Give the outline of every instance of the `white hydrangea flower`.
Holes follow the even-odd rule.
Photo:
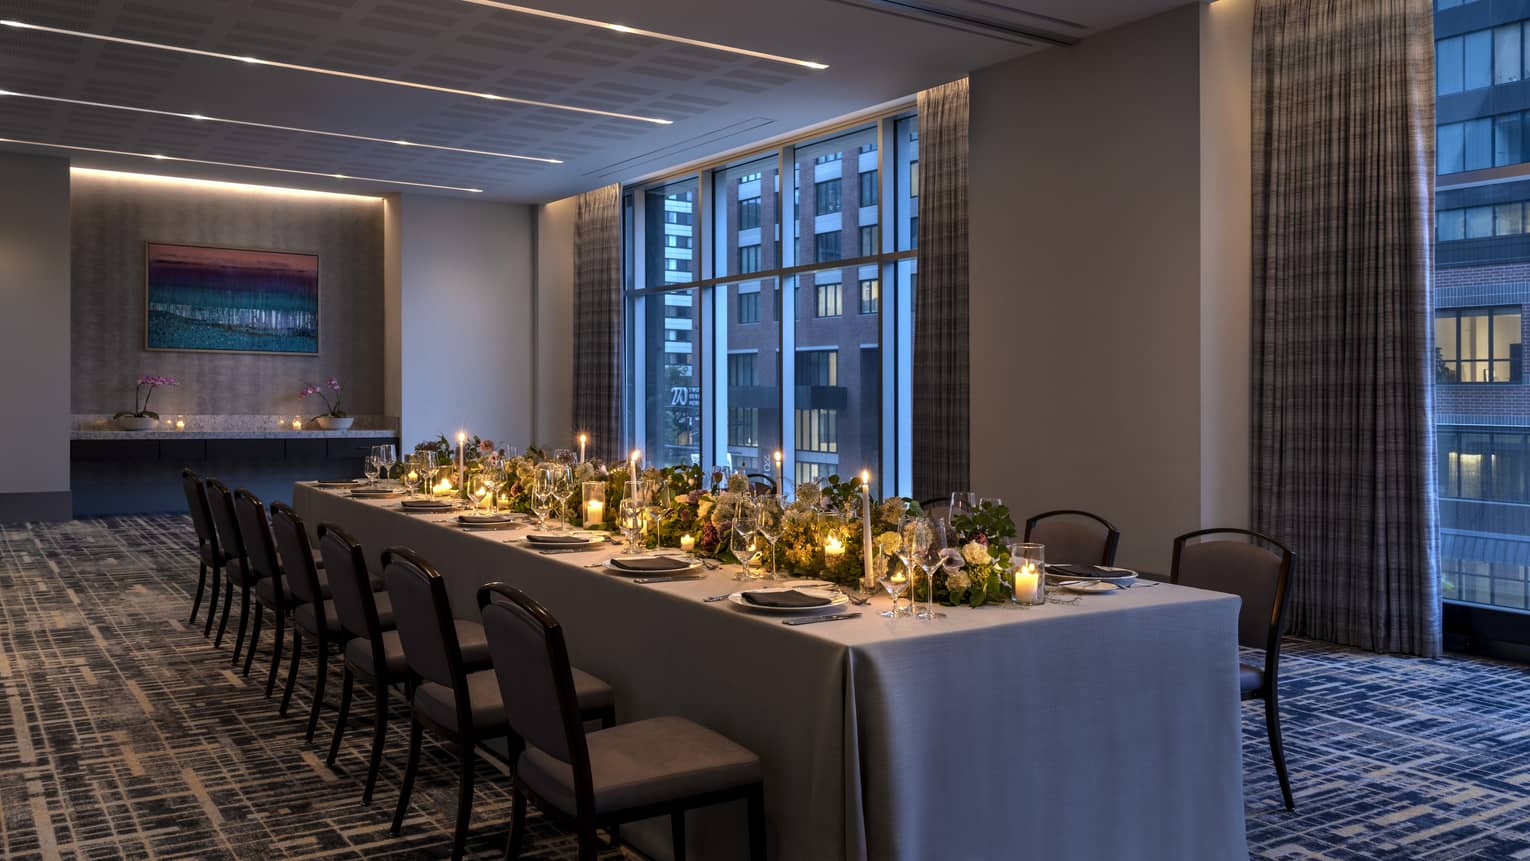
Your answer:
[[[962,551],[964,559],[970,564],[975,565],[985,565],[991,563],[991,556],[987,546],[979,542],[970,542],[964,546]]]

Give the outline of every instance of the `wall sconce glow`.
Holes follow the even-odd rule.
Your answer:
[[[741,48],[607,22],[506,3],[499,0],[464,0],[470,3],[519,13],[600,28],[620,33],[635,35],[793,65],[814,70],[823,70],[829,68],[826,64]]]
[[[0,26],[75,37],[85,39],[206,57],[369,82],[514,103],[535,107],[588,114],[663,125],[673,124],[671,120],[480,92],[476,92],[443,86],[376,76],[321,67],[255,58],[186,47],[26,23],[15,20],[0,20]]]
[[[360,176],[351,176],[322,172],[234,163],[122,151],[99,148],[76,146],[0,137],[0,144],[5,142],[64,150],[143,158],[155,160],[282,173],[290,174],[363,181],[405,186],[474,193],[482,193],[482,189],[424,183]]]
[[[532,161],[550,164],[563,164],[560,159],[504,153],[466,148],[427,144],[362,135],[240,120],[122,105],[41,95],[23,92],[0,90],[0,97],[12,97],[38,100],[89,107],[236,125],[323,136],[430,149],[509,159]]]

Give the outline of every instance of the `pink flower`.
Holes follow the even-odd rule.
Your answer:
[[[328,384],[332,391],[341,392],[341,385],[336,378],[332,377],[328,380]]]

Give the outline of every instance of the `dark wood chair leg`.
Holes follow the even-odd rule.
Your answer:
[[[524,840],[525,824],[527,809],[527,800],[525,794],[521,789],[517,780],[512,780],[512,814],[511,829],[504,856],[505,861],[514,861],[519,858]]]
[[[341,698],[329,751],[326,760],[328,766],[333,767],[341,742],[347,722],[353,693],[354,677],[349,665],[345,665],[343,671]]]
[[[220,648],[226,631],[233,599],[233,585],[231,577],[226,577],[222,613],[214,643],[215,648]]]
[[[327,637],[321,633],[318,638],[316,679],[312,702],[308,719],[306,733],[306,741],[312,743],[326,691],[328,647]]]
[[[244,587],[241,591],[241,599],[240,614],[231,665],[237,667],[239,662],[248,631],[249,625],[251,589]]]
[[[289,663],[286,682],[278,714],[283,717],[287,716],[288,709],[298,673],[302,651],[302,645],[301,630],[294,624],[292,631],[292,652]]]
[[[678,810],[671,813],[672,853],[674,861],[685,861],[686,855],[686,837],[685,810]]]
[[[1294,811],[1294,802],[1284,755],[1279,716],[1277,698],[1272,692],[1265,700],[1266,724],[1271,752],[1282,793],[1285,808],[1289,811]]]
[[[212,570],[211,591],[208,597],[209,604],[204,629],[204,638],[210,636],[216,615],[220,585],[222,578],[222,566],[214,566]]]
[[[388,686],[384,676],[379,675],[374,682],[375,712],[374,717],[374,729],[366,782],[362,799],[364,804],[371,804],[380,769],[388,721]]]
[[[188,626],[194,625],[197,613],[203,600],[206,585],[208,570],[208,566],[206,562],[201,562],[199,568],[199,576],[192,609],[188,621]]]
[[[282,613],[272,610],[275,618],[275,624],[273,640],[273,653],[266,686],[265,697],[270,698],[273,693],[282,656],[285,631],[285,618]]]
[[[248,678],[257,649],[262,630],[265,608],[257,602],[252,623],[251,638],[246,652],[243,670],[243,675]]]
[[[462,742],[458,805],[451,861],[460,861],[463,855],[470,822],[474,788],[474,745],[471,737],[465,736]]]
[[[757,785],[749,790],[747,798],[749,839],[749,851],[750,861],[766,861],[766,846],[763,786]]]
[[[417,717],[412,716],[408,756],[398,803],[390,829],[390,833],[395,836],[399,836],[407,810],[417,769],[423,732],[423,726]]]
[[[578,830],[578,861],[597,861],[601,847],[598,838],[595,826],[591,823],[580,826]]]

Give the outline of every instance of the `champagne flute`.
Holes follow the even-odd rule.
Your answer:
[[[760,496],[757,501],[758,519],[757,529],[760,536],[771,545],[771,579],[778,579],[776,546],[780,536],[785,514],[780,495]]]

